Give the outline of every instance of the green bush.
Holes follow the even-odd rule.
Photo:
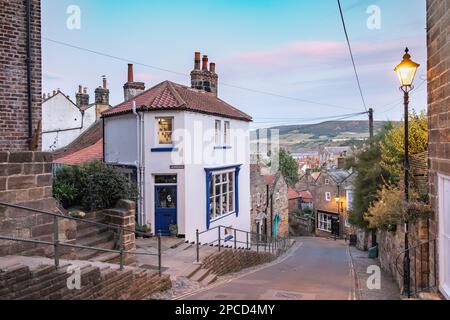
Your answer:
[[[93,162],[79,166],[65,166],[57,170],[56,176],[54,180],[54,197],[62,202],[64,207],[68,207],[81,205],[85,210],[98,210],[113,207],[119,199],[130,199],[134,200],[136,196],[136,191],[135,186],[131,185],[127,178],[116,169],[114,167],[108,166],[100,162]]]

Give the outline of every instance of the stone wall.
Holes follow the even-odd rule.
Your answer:
[[[0,128],[0,151],[17,150],[29,150],[28,123],[28,103],[26,49],[27,41],[26,12],[25,0],[1,0],[0,5],[0,20],[2,24],[0,31]],[[40,0],[32,0],[31,23],[31,46],[32,58],[31,62],[32,92],[32,101],[33,133],[35,132],[41,119],[42,71],[41,70],[41,13]],[[40,132],[37,136],[39,142],[40,138]],[[40,143],[38,142],[38,150],[40,150]]]
[[[396,232],[380,231],[377,232],[377,240],[379,248],[379,258],[382,268],[391,274],[393,278],[398,284],[400,288],[403,288],[403,255],[399,256],[404,250],[405,236],[403,225],[398,225]],[[433,279],[427,275],[430,270],[429,259],[429,254],[433,251],[433,247],[422,247],[422,249],[415,251],[417,252],[411,251],[410,255],[411,261],[411,285],[414,286],[415,279],[423,284]],[[410,224],[409,241],[409,246],[413,247],[428,240],[428,221],[425,220]],[[416,268],[414,268],[414,260],[416,263]]]
[[[430,202],[435,210],[435,215],[430,221],[429,235],[430,239],[438,239],[439,210],[438,195],[438,174],[450,176],[450,73],[449,69],[450,63],[450,38],[448,35],[450,32],[450,0],[427,0],[427,34],[428,56],[428,110],[429,142],[429,188]],[[431,255],[431,263],[438,263],[439,257]],[[437,266],[435,270],[440,270]]]
[[[18,205],[51,212],[59,213],[57,202],[52,197],[52,182],[51,165],[52,157],[50,153],[23,151],[15,152],[0,152],[0,202]],[[53,217],[47,215],[34,213],[24,210],[0,206],[0,235],[24,238],[49,241],[53,240]],[[32,255],[34,254],[47,256],[51,254],[53,247],[22,242],[6,241],[0,241],[0,256],[19,253]],[[59,220],[60,239],[66,241],[72,240],[76,234],[76,226],[73,221]]]
[[[203,264],[202,268],[209,269],[210,272],[219,276],[239,271],[246,268],[273,261],[277,257],[270,253],[258,253],[253,251],[243,250],[223,250],[223,251],[215,253],[205,258],[202,263]]]
[[[315,221],[314,219],[304,218],[295,217],[292,213],[289,218],[290,231],[290,235],[293,236],[314,236],[315,234]]]

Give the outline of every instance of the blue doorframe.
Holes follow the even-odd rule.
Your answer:
[[[165,186],[155,186],[155,231],[157,235],[160,231],[162,236],[169,236],[170,234],[169,226],[172,224],[177,224],[177,186]]]

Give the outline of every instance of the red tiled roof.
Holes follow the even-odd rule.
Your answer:
[[[321,173],[322,172],[313,172],[311,175],[311,177],[315,180],[316,180],[320,177]]]
[[[173,110],[185,110],[220,116],[247,121],[252,121],[252,117],[248,115],[216,97],[214,94],[195,89],[168,81],[165,81],[147,90],[128,101],[122,103],[117,106],[102,113],[102,116],[108,117],[132,112],[133,101],[136,101],[136,107],[138,111]]]
[[[73,165],[77,165],[94,161],[101,161],[103,158],[103,139],[101,139],[94,144],[85,148],[75,152],[53,161],[56,163],[60,164]]]
[[[275,179],[275,175],[267,175],[265,176],[266,184],[266,185],[270,185],[270,186],[274,183]]]
[[[313,198],[311,193],[308,191],[303,191],[299,192],[300,197],[304,200],[312,199]]]
[[[72,154],[78,151],[86,148],[98,142],[103,136],[103,121],[99,120],[93,124],[73,141],[68,145],[53,152],[53,157],[55,161],[70,154]]]
[[[288,200],[292,200],[296,199],[300,197],[298,192],[291,188],[288,188]]]

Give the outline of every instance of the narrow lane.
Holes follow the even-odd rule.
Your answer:
[[[352,276],[347,246],[344,242],[318,238],[298,238],[297,242],[301,244],[285,259],[278,263],[249,274],[240,277],[198,293],[185,297],[185,299],[192,300],[286,300],[346,300],[352,297]]]

